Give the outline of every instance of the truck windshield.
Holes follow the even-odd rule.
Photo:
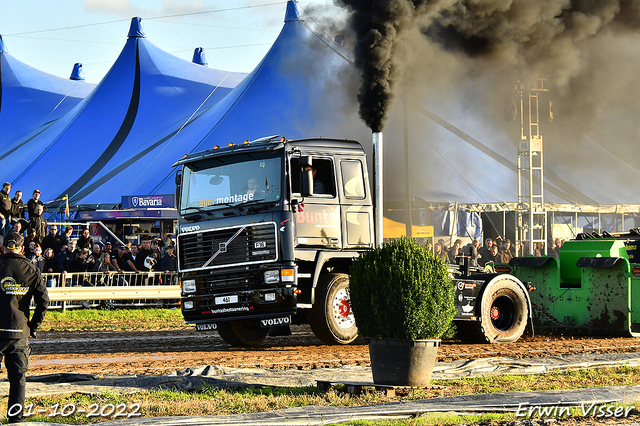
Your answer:
[[[281,200],[281,169],[282,159],[277,153],[269,152],[251,153],[223,156],[196,163],[184,165],[181,203],[181,210],[185,212],[194,209],[207,209],[212,210],[249,203],[272,202]]]

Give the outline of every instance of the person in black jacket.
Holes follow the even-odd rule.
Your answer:
[[[58,256],[58,268],[60,272],[73,272],[73,268],[77,253],[74,240],[73,242],[72,240]]]
[[[4,182],[2,186],[2,190],[0,192],[0,235],[4,236],[10,229],[11,204],[11,198],[9,194],[12,185],[8,182]]]
[[[94,243],[93,239],[90,235],[90,231],[88,227],[84,227],[81,232],[82,232],[77,241],[77,247],[80,251],[81,250],[85,248],[89,250],[92,250]]]
[[[174,253],[174,245],[170,245],[165,247],[165,252],[161,259],[160,264],[158,269],[162,271],[177,271],[177,258]]]
[[[81,249],[77,250],[77,254],[75,259],[73,263],[73,267],[72,272],[81,273],[85,273],[93,270],[94,265],[93,258],[90,254],[90,250],[86,249]]]
[[[15,191],[14,198],[11,200],[12,204],[11,215],[14,220],[25,219],[25,211],[24,213],[25,208],[24,203],[22,199],[22,191]]]
[[[30,221],[36,211],[36,206],[42,206],[44,212],[48,211],[45,205],[40,199],[41,191],[37,189],[33,191],[32,198],[27,202],[28,218]]]
[[[34,213],[30,218],[29,223],[31,229],[36,229],[36,234],[38,238],[38,242],[41,243],[43,238],[47,236],[47,231],[48,225],[46,220],[42,214],[43,212],[43,205],[37,205]]]
[[[136,257],[135,266],[138,271],[147,272],[151,270],[152,268],[151,262],[153,259],[151,248],[151,240],[147,237],[143,237],[142,243],[140,248]],[[146,259],[151,256],[149,260]]]
[[[23,409],[25,398],[26,376],[30,352],[29,337],[36,338],[36,333],[43,320],[48,307],[49,299],[46,287],[41,275],[37,268],[22,255],[23,245],[22,237],[18,236],[10,239],[5,239],[3,243],[5,253],[0,258],[0,358],[3,357],[10,385],[7,414],[10,423],[23,421]],[[33,298],[35,305],[35,309],[30,319],[30,304]]]
[[[55,223],[49,226],[49,234],[43,238],[42,243],[43,250],[46,251],[47,248],[52,248],[54,255],[58,255],[61,252],[62,248],[66,241],[64,236],[58,233],[58,227]]]

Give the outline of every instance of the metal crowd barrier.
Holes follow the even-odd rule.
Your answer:
[[[50,301],[50,308],[56,308],[60,309],[88,307],[161,307],[177,306],[180,298],[180,288],[176,272],[154,272],[140,273],[132,272],[116,273],[89,272],[85,273],[43,273],[43,278],[47,284]]]

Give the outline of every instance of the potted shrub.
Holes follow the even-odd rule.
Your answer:
[[[354,317],[360,334],[369,338],[369,346],[374,382],[378,384],[405,386],[427,386],[430,381],[441,337],[450,330],[456,310],[454,304],[454,285],[442,260],[410,238],[405,237],[384,244],[380,247],[364,253],[352,264],[349,291]]]

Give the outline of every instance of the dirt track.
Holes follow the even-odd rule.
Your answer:
[[[29,374],[34,375],[65,372],[115,374],[165,374],[180,368],[207,365],[216,365],[236,367],[256,367],[280,369],[308,369],[346,365],[369,365],[368,347],[364,342],[343,346],[324,346],[306,326],[293,326],[293,335],[281,337],[267,337],[261,347],[252,349],[231,348],[220,339],[215,331],[202,333],[192,330],[127,332],[41,332],[38,340],[32,342],[33,351]],[[632,338],[586,338],[536,337],[523,339],[519,343],[497,345],[481,344],[469,345],[454,341],[444,341],[439,351],[440,361],[501,356],[505,357],[524,358],[573,354],[631,352],[640,351],[640,340]]]

